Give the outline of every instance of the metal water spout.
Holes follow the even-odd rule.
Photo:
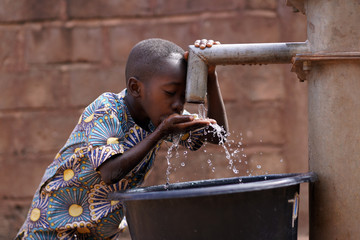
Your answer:
[[[186,93],[186,98],[187,102],[196,103],[204,103],[205,101],[207,88],[207,65],[225,65],[248,64],[268,64],[291,63],[292,59],[296,54],[305,53],[309,51],[309,47],[307,42],[294,42],[292,43],[274,43],[240,44],[231,44],[215,45],[210,48],[202,50],[192,45],[189,48],[189,60],[187,76]]]

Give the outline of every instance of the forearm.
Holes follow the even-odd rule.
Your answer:
[[[216,72],[209,74],[208,81],[208,117],[216,120],[218,125],[223,127],[225,131],[228,131],[228,123],[226,114],[225,107],[221,93],[218,82]]]
[[[143,140],[130,149],[121,154],[116,155],[112,157],[103,163],[99,168],[102,180],[107,184],[111,184],[115,183],[119,181],[124,177],[142,161],[146,156],[158,143],[163,137],[159,131],[155,130],[154,132],[149,135]]]
[[[160,125],[156,128],[154,132],[150,134],[143,140],[136,144],[135,146],[123,153],[112,157],[105,161],[99,168],[102,180],[106,183],[109,184],[115,183],[122,179],[125,176],[143,160],[146,156],[159,142],[167,137],[171,134],[178,134],[188,132],[197,129],[205,127],[215,122],[207,119],[197,119],[195,120],[193,116],[188,116],[176,114],[172,114],[162,121]]]

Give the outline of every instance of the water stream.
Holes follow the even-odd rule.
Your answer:
[[[237,140],[231,139],[229,138],[231,134],[229,133],[224,134],[225,130],[217,124],[210,124],[210,128],[213,129],[204,133],[205,134],[213,134],[214,137],[218,137],[220,141],[219,145],[223,148],[225,156],[227,160],[228,164],[227,168],[235,174],[239,174],[240,172],[237,166],[238,164],[248,165],[247,156],[244,151],[243,142],[244,138],[242,133],[237,133],[239,134],[232,133]],[[171,170],[176,170],[176,168],[173,169],[171,165],[171,160],[174,155],[175,150],[175,158],[179,158],[180,154],[178,149],[180,140],[183,135],[177,135],[172,137],[172,141],[168,147],[166,158],[167,162],[166,179],[166,185],[170,184],[170,178]],[[207,163],[210,168],[212,172],[215,172],[215,166],[213,162],[213,153],[207,151],[207,142],[205,142],[201,149],[208,156]],[[198,108],[198,112],[197,116],[201,119],[205,119],[207,115],[207,110],[204,104],[200,104]],[[188,153],[185,149],[181,157],[186,158]],[[250,177],[253,171],[248,169],[246,172]],[[180,163],[180,167],[185,167],[185,160]],[[261,165],[257,163],[256,167],[258,170],[261,169]],[[188,141],[191,141],[191,137],[189,137]]]

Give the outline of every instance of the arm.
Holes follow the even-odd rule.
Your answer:
[[[207,92],[208,108],[208,117],[216,120],[218,125],[224,128],[225,131],[228,131],[228,124],[227,117],[224,104],[219,85],[216,71],[215,70],[215,66],[210,66],[209,68],[208,79],[208,88]]]
[[[223,128],[221,132],[222,137],[219,137],[216,133],[214,136],[213,131],[217,131],[210,125],[206,130],[209,133],[204,136],[205,140],[211,143],[216,144],[226,141],[226,134],[228,131],[228,123],[226,114],[225,107],[222,97],[217,77],[217,74],[215,70],[215,66],[209,66],[208,80],[207,99],[208,113],[208,117],[216,120],[218,125]]]
[[[177,114],[173,114],[166,119],[156,128],[154,132],[149,135],[142,141],[137,144],[133,147],[121,154],[115,155],[104,162],[98,169],[100,172],[102,180],[107,184],[111,184],[115,183],[119,181],[124,177],[143,160],[146,156],[159,142],[167,137],[171,134],[183,133],[206,126],[214,122],[210,120],[195,120],[193,116],[182,116]]]
[[[134,168],[139,164],[142,160],[157,144],[162,138],[159,133],[159,131],[155,131],[149,135],[142,141],[137,144],[133,147],[121,154],[118,154],[113,156],[100,165],[98,169],[100,173],[102,179],[107,185],[113,184],[119,181],[124,177]]]
[[[208,71],[207,94],[208,117],[216,120],[218,125],[222,127],[226,131],[221,134],[225,135],[228,130],[228,123],[225,108],[218,81],[217,74],[215,70],[216,66],[212,65],[208,67]],[[202,49],[209,48],[213,45],[217,45],[221,42],[210,40],[203,39],[195,41],[194,45]],[[218,144],[220,140],[218,137],[213,137],[213,134],[208,134],[206,140],[212,143]],[[213,128],[210,127],[208,131],[212,132]]]

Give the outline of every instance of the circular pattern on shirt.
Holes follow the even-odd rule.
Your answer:
[[[119,120],[115,115],[106,115],[101,117],[94,121],[94,126],[90,132],[88,138],[89,145],[94,146],[99,146],[106,145],[109,139],[114,138],[120,138],[124,135],[122,130],[120,121]]]
[[[102,218],[107,216],[109,213],[122,208],[122,204],[119,202],[112,201],[108,199],[108,194],[112,192],[119,191],[125,189],[121,189],[121,186],[125,187],[127,186],[126,181],[122,180],[123,184],[120,181],[120,184],[114,184],[110,185],[100,184],[94,186],[90,193],[89,198],[90,210],[91,218],[94,222],[95,221]]]
[[[57,232],[53,230],[49,230],[45,229],[46,230],[36,230],[29,233],[29,239],[44,240],[56,240],[58,239],[57,234]]]
[[[111,137],[107,139],[107,145],[112,144],[119,144],[119,138],[115,137]]]
[[[183,135],[183,136],[181,139],[180,144],[185,147],[192,150],[196,150],[200,148],[203,144],[203,142],[201,139],[201,138],[204,134],[204,129],[200,129],[198,130],[192,131]]]
[[[158,144],[157,144],[155,148],[153,148],[139,164],[135,167],[133,169],[129,175],[128,173],[129,179],[129,183],[130,187],[135,187],[140,184],[142,183],[145,178],[146,175],[149,171],[150,170],[157,152],[158,151],[160,147],[160,143]]]
[[[82,115],[82,119],[87,122],[89,122],[94,119],[95,111],[100,111],[98,110],[104,109],[105,106],[109,104],[108,97],[112,97],[110,93],[104,93],[95,100],[89,105],[86,107]],[[79,121],[80,123],[82,122],[80,121]]]
[[[72,155],[69,160],[64,162],[58,169],[56,173],[53,177],[51,181],[47,184],[45,189],[48,191],[53,191],[63,187],[76,186],[80,186],[80,183],[77,181],[78,175],[81,171],[80,167],[80,163],[76,157],[75,155]]]
[[[104,161],[116,154],[119,154],[124,152],[124,149],[122,145],[118,144],[114,144],[112,145],[102,146],[100,147],[90,148],[88,155],[92,169],[91,170],[97,169]]]
[[[101,239],[98,234],[97,234],[95,229],[92,224],[88,223],[87,226],[82,225],[74,228],[59,230],[58,237],[61,239],[71,239],[84,240]]]
[[[93,186],[100,183],[101,181],[101,175],[96,171],[93,170],[97,168],[92,165],[90,160],[86,158],[81,158],[83,159],[80,159],[81,164],[80,169],[81,167],[81,171],[78,176],[79,183],[80,181],[82,185],[87,187],[89,189],[93,188]]]
[[[79,216],[83,213],[83,209],[80,205],[76,204],[72,204],[69,208],[68,211],[70,216],[74,217],[78,217]]]
[[[31,211],[30,216],[30,220],[34,222],[36,222],[39,218],[40,220],[40,216],[41,214],[40,209],[36,208],[33,208]]]
[[[88,201],[88,192],[86,189],[79,187],[65,187],[51,194],[49,201],[48,211],[47,218],[52,228],[61,229],[68,227],[72,228],[77,227],[81,225],[86,226],[86,224],[90,222],[90,213]]]
[[[87,137],[94,124],[94,122],[97,118],[107,114],[110,114],[112,112],[116,112],[118,107],[119,101],[116,99],[118,98],[117,94],[109,93],[105,93],[100,96],[92,103],[87,107],[86,107],[79,120],[78,124],[75,129],[76,130],[84,131]]]
[[[74,149],[78,147],[82,147],[80,146],[83,145],[84,141],[85,143],[87,138],[85,131],[78,131],[80,130],[72,132],[66,143],[65,148],[67,148],[70,152],[71,154],[74,153]]]
[[[120,224],[124,217],[123,211],[124,210],[120,209],[112,213],[111,213],[105,218],[100,219],[97,225],[96,230],[99,236],[102,238],[115,237],[112,239],[118,239],[113,235],[115,234],[119,234],[123,231],[119,227]]]
[[[149,133],[141,128],[137,125],[134,125],[136,126],[130,128],[129,130],[125,135],[124,147],[129,149],[133,147],[138,143],[144,139]]]
[[[48,196],[47,194],[43,194],[39,195],[39,193],[37,193],[34,198],[31,206],[29,212],[30,216],[29,217],[28,226],[30,229],[35,228],[42,229],[46,229],[50,226],[49,225],[46,218],[46,208],[48,204],[49,200]]]
[[[73,178],[75,174],[73,170],[71,169],[66,169],[63,173],[63,175],[64,181],[68,181],[72,179]]]

